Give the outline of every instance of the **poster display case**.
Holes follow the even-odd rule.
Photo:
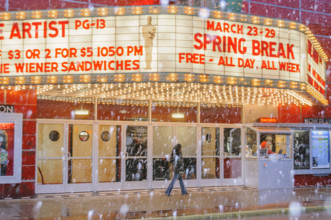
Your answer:
[[[21,183],[21,172],[22,150],[22,114],[10,113],[0,113],[0,163],[1,167],[0,172],[0,183]]]
[[[321,169],[330,168],[330,152],[329,131],[325,130],[313,130],[312,133],[311,137],[312,143],[312,150],[311,148],[312,154],[312,168],[315,169]]]

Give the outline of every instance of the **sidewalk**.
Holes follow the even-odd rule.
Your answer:
[[[255,189],[242,187],[204,187],[202,188],[188,188],[189,195],[181,195],[180,189],[174,189],[171,196],[168,196],[164,193],[165,189],[145,190],[117,191],[90,193],[44,194],[37,195],[36,198],[26,199],[10,199],[0,200],[0,219],[95,219],[130,219],[153,218],[201,219],[241,217],[268,215],[287,214],[296,215],[309,212],[322,212],[331,218],[331,187],[307,188],[298,188],[291,190],[267,190],[259,191]]]

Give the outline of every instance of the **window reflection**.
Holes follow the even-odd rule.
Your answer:
[[[220,176],[220,167],[219,158],[215,158],[217,157],[213,158],[203,158],[202,161],[202,170],[201,168],[202,175],[202,179],[212,179],[219,178]]]
[[[202,128],[201,132],[202,144],[202,155],[205,156],[214,156],[219,155],[219,135],[220,129],[218,128]]]
[[[157,158],[153,159],[153,180],[166,180],[164,179],[170,180],[170,163],[164,158]]]
[[[127,148],[126,149],[128,156],[147,156],[147,127],[143,126],[129,126],[127,127],[126,144]]]
[[[257,156],[257,132],[249,128],[247,128],[246,138],[246,157],[255,156]]]
[[[147,179],[147,126],[127,126],[126,133],[126,152],[128,157],[129,157],[126,161],[126,181],[139,181]]]
[[[241,129],[239,128],[224,128],[224,152],[225,156],[236,156],[240,155],[241,151]]]
[[[183,176],[184,179],[196,179],[196,158],[183,158],[184,160],[184,164],[185,174]]]
[[[126,181],[140,181],[146,179],[147,179],[147,159],[127,159],[126,162]]]
[[[294,150],[293,148],[294,156],[294,169],[310,169],[310,157],[309,138],[309,131],[295,131],[294,134]]]

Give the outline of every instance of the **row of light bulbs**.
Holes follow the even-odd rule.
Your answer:
[[[195,8],[187,6],[175,6],[177,5],[161,6],[156,5],[154,6],[145,6],[123,7],[92,8],[78,9],[53,10],[43,11],[32,11],[6,12],[0,13],[0,20],[10,20],[12,17],[23,20],[29,18],[37,19],[46,18],[58,18],[64,17],[68,18],[75,17],[80,17],[101,16],[116,15],[120,16],[126,14],[130,15],[153,14],[166,13],[173,14],[202,15],[206,15],[203,17],[213,17],[219,19],[225,19],[233,21],[249,22],[255,24],[261,24],[271,26],[286,27],[292,29],[297,29],[305,33],[316,49],[326,62],[328,61],[328,57],[320,45],[316,38],[309,29],[309,28],[302,24],[295,22],[290,22],[282,20],[239,14],[223,12],[218,10],[211,11],[205,8]]]
[[[221,84],[225,83],[231,85],[249,85],[258,87],[261,86],[285,88],[286,87],[293,89],[298,89],[305,90],[306,84],[293,81],[288,82],[283,80],[277,80],[265,79],[237,77],[225,76],[202,74],[198,75],[190,73],[184,74],[183,75],[175,73],[152,73],[148,74],[148,80],[151,81],[156,82],[161,80],[162,75],[164,75],[164,79],[169,82],[176,82],[179,80],[183,80],[187,82],[196,82]],[[9,85],[13,83],[17,85],[36,84],[34,85],[42,84],[43,81],[47,81],[47,84],[52,84],[63,83],[67,84],[80,83],[84,83],[89,84],[93,83],[91,75],[81,75],[78,80],[72,75],[66,75],[62,76],[32,76],[4,77],[0,77],[0,84],[5,85]],[[106,75],[97,75],[95,82],[100,83],[106,83],[110,81],[119,83],[130,82],[142,82],[147,79],[143,79],[143,74],[115,74],[110,77]]]
[[[180,103],[191,102],[207,103],[220,105],[222,104],[241,105],[239,104],[284,105],[290,104],[299,105],[312,105],[311,101],[299,93],[292,90],[268,88],[255,88],[239,86],[233,86],[192,83],[150,83],[112,84],[104,84],[100,86],[83,84],[75,85],[62,85],[54,86],[48,85],[42,86],[38,86],[37,91],[37,95],[53,100],[57,97],[56,100],[68,100],[83,102],[86,98],[89,102],[92,97],[102,100],[137,100],[146,101],[150,100],[160,102],[176,102]]]
[[[218,98],[214,95],[209,96],[208,94],[218,94],[212,89],[215,88],[217,92],[223,87],[224,100],[228,102],[228,96],[231,100],[234,99],[239,100],[238,95],[238,88],[241,88],[241,93],[246,92],[249,96],[253,90],[255,95],[257,91],[265,91],[269,97],[269,91],[271,91],[271,97],[273,97],[273,91],[278,90],[273,88],[250,87],[236,86],[228,86],[230,88],[235,88],[235,97],[231,92],[227,96],[224,90],[227,86],[207,84],[193,83],[170,83],[148,82],[146,83],[128,83],[106,84],[76,84],[54,85],[50,84],[33,86],[31,85],[1,86],[0,88],[18,91],[28,89],[36,89],[38,95],[59,90],[62,91],[56,95],[69,96],[78,92],[80,97],[98,96],[102,98],[109,98],[117,96],[128,98],[139,98],[146,95],[146,99],[173,99],[196,98],[205,101],[211,99],[216,99]],[[308,93],[325,105],[329,104],[328,103],[324,96],[317,92],[313,87],[308,85],[306,89]],[[198,97],[193,91],[201,88]],[[244,87],[248,91],[242,91]],[[145,90],[149,87],[149,91]],[[305,102],[301,102],[301,104],[305,104]],[[270,103],[270,100],[265,103]],[[160,91],[164,91],[161,94]]]

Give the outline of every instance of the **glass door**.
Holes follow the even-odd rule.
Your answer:
[[[121,126],[117,125],[99,125],[98,130],[98,141],[97,162],[97,166],[98,171],[97,180],[98,184],[97,189],[102,190],[119,189],[121,186],[121,170],[122,172],[121,165],[122,162],[121,157],[122,153],[121,149],[122,137],[121,133],[122,131]]]
[[[201,178],[203,183],[205,184],[219,186],[220,184],[220,156],[220,128],[212,127],[202,127],[201,130]],[[215,179],[219,179],[216,182]]]
[[[70,192],[79,191],[92,191],[92,175],[93,165],[92,161],[93,151],[93,124],[68,124],[68,152],[67,169],[66,174],[68,178],[67,183],[66,191]]]
[[[181,126],[177,126],[176,129],[176,142],[182,145],[182,152],[184,161],[184,165],[185,173],[182,177],[183,177],[186,186],[190,187],[193,186],[197,186],[197,168],[196,170],[197,164],[197,131],[197,127]],[[189,181],[191,180],[195,180],[193,181]]]
[[[65,171],[67,156],[64,145],[65,139],[64,124],[48,123],[39,123],[38,126],[38,134],[37,157],[37,170],[36,174],[37,178],[36,189],[36,193],[63,192],[65,191],[66,176],[64,175]]]
[[[224,127],[223,130],[223,154],[224,158],[221,158],[222,166],[222,173],[223,173],[222,177],[224,185],[237,185],[242,183],[242,129],[239,127]]]
[[[125,184],[124,188],[128,189],[141,188],[146,188],[148,182],[147,179],[147,157],[148,135],[148,126],[134,126],[128,125],[127,127],[126,125],[125,138],[126,153],[125,160]]]
[[[169,184],[169,182],[172,178],[173,174],[170,162],[170,158],[172,153],[173,146],[175,145],[174,130],[172,126],[162,126],[154,125],[153,128],[153,180],[153,187],[161,187],[166,188]]]
[[[91,191],[93,190],[92,183],[93,159],[92,161],[93,131],[93,124],[76,124],[58,123],[46,122],[44,123],[38,123],[38,134],[37,157],[37,178],[36,193],[47,193],[70,192]]]

